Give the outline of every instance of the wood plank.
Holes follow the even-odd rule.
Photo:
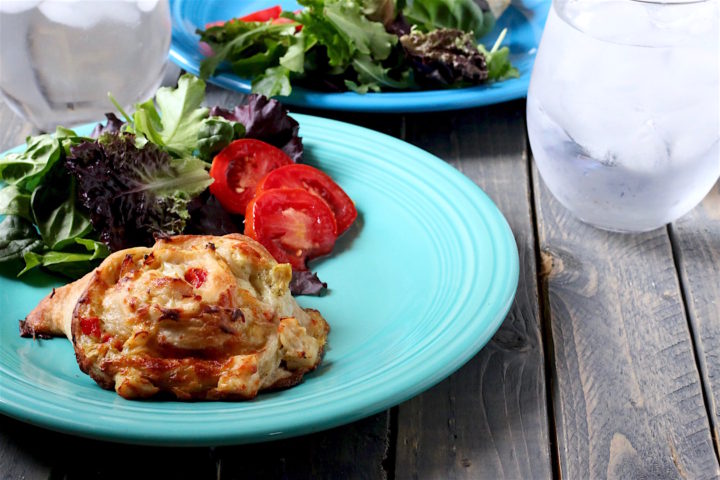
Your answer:
[[[534,170],[534,180],[539,240],[542,258],[542,282],[551,334],[555,368],[551,382],[557,437],[560,474],[565,478],[717,478],[720,470],[713,448],[699,377],[668,234],[665,228],[643,234],[627,235],[605,232],[580,223],[553,198]]]
[[[399,406],[396,478],[503,478],[514,479],[549,478],[552,474],[545,387],[544,360],[539,319],[534,228],[532,224],[523,101],[509,104],[460,112],[407,116],[406,140],[447,160],[479,185],[497,204],[508,220],[518,244],[520,259],[520,281],[517,295],[507,319],[488,345],[459,371],[432,389]]]
[[[332,479],[342,478],[363,479],[384,479],[389,477],[383,460],[388,449],[388,439],[389,419],[387,413],[382,413],[352,424],[314,434],[268,443],[219,448],[216,453],[220,459],[220,479],[225,480],[252,478]]]
[[[37,442],[36,437],[39,432],[42,439],[46,432],[1,415],[0,416],[0,470],[4,479],[18,479],[37,480],[49,478],[54,462],[54,449],[47,449],[41,450],[42,442]]]
[[[65,480],[73,480],[121,478],[216,478],[216,461],[212,450],[208,448],[189,448],[179,449],[116,444],[66,435],[19,422],[4,416],[0,416],[0,473],[6,479],[36,479],[61,478]]]
[[[716,451],[720,450],[720,353],[720,183],[719,181],[710,193],[698,207],[671,226],[671,234],[682,283],[701,374],[705,386],[706,402],[710,415],[711,425]]]

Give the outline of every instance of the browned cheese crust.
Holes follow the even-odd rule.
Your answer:
[[[56,333],[63,331],[72,339],[79,367],[104,388],[113,389],[124,398],[147,398],[164,391],[184,400],[251,399],[261,390],[292,386],[301,381],[304,374],[316,368],[321,360],[329,328],[319,311],[301,309],[288,290],[292,268],[287,264],[278,264],[260,244],[241,234],[223,236],[180,236],[160,240],[151,248],[133,248],[112,254],[97,269],[62,292],[58,289],[53,297],[48,296],[28,317],[23,327],[27,332]]]

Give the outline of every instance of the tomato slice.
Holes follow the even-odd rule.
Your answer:
[[[96,337],[100,337],[101,333],[100,320],[98,317],[91,317],[87,318],[83,317],[80,320],[80,325],[82,333],[89,336]]]
[[[206,281],[208,272],[202,268],[191,268],[185,272],[184,279],[194,287],[194,288],[199,289],[204,283]]]
[[[353,202],[343,189],[325,173],[311,166],[302,164],[290,164],[271,171],[258,184],[256,192],[279,188],[301,188],[322,198],[328,205],[334,213],[337,225],[337,234],[339,235],[348,229],[357,217],[357,211]]]
[[[295,270],[307,270],[307,261],[332,251],[336,238],[336,224],[334,215],[326,203],[319,197],[299,188],[285,188],[268,190],[258,193],[248,205],[245,220],[245,234],[261,243],[274,257],[279,263],[290,263]]]
[[[286,155],[282,150],[259,140],[251,139],[240,139],[233,142],[220,152],[213,160],[210,171],[214,181],[210,186],[210,191],[219,201],[225,210],[234,214],[244,214],[250,201],[254,195],[257,184],[267,173],[281,166],[293,163],[291,158]]]
[[[205,24],[205,30],[209,29],[213,27],[222,26],[226,24],[227,22],[231,22],[234,20],[232,19],[224,22],[223,20],[211,22]]]
[[[205,28],[206,29],[218,26],[222,26],[229,22],[237,20],[245,22],[265,22],[273,19],[273,24],[278,23],[287,23],[293,21],[289,19],[281,19],[280,16],[282,9],[279,5],[269,8],[257,11],[236,19],[232,19],[225,21],[222,20],[206,23]],[[280,21],[278,20],[288,20],[288,22]]]
[[[239,20],[246,22],[264,22],[269,20],[273,20],[279,18],[282,12],[282,8],[278,5],[272,7],[254,12],[239,18]]]

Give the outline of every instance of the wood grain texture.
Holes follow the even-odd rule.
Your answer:
[[[21,423],[4,416],[0,415],[0,478],[7,480],[21,479],[34,480],[47,479],[50,475],[54,463],[53,459],[37,448],[38,444],[33,437],[33,433],[37,434],[38,429]]]
[[[123,445],[75,437],[47,430],[0,416],[0,476],[5,479],[37,479],[60,478],[64,480],[117,479],[150,479],[155,480],[163,478],[192,479],[214,479],[216,475],[216,462],[212,450],[207,448],[180,449]]]
[[[534,171],[535,200],[542,261],[541,275],[554,352],[553,397],[561,477],[566,478],[716,478],[720,471],[713,447],[696,363],[669,239],[666,229],[635,235],[614,234],[595,229],[579,222],[555,200]]]
[[[388,449],[388,427],[389,417],[386,411],[355,423],[319,433],[273,442],[233,447],[224,447],[217,450],[220,461],[220,480],[232,480],[249,478],[300,479],[367,479],[371,480],[388,478],[383,460]]]
[[[508,317],[488,345],[459,371],[432,389],[399,406],[396,479],[421,478],[504,478],[513,479],[550,478],[552,474],[546,401],[544,360],[539,319],[534,230],[532,226],[523,101],[494,107],[451,113],[408,116],[406,120],[406,140],[446,160],[478,184],[497,204],[508,220],[518,244],[520,259],[520,280],[516,297]]]
[[[681,277],[700,370],[705,386],[706,402],[710,416],[716,452],[720,451],[719,423],[720,419],[720,181],[701,204],[671,227],[671,232],[675,254]]]

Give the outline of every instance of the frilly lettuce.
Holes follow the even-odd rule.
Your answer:
[[[403,13],[409,22],[426,32],[441,28],[456,29],[473,34],[477,40],[487,34],[494,27],[495,18],[485,0],[407,0]]]
[[[276,100],[261,95],[251,94],[244,105],[236,106],[232,111],[223,109],[215,106],[210,112],[213,117],[221,117],[244,125],[246,137],[261,140],[283,150],[293,161],[299,160],[303,152],[302,139],[298,136],[299,124],[288,113],[284,106]]]
[[[453,86],[465,83],[469,84],[478,83],[488,78],[488,70],[485,57],[478,49],[471,34],[456,29],[439,29],[426,33],[415,31],[401,37],[401,42],[413,64],[416,74],[417,81],[430,87],[447,86]]]
[[[136,147],[134,135],[124,132],[123,134],[104,134],[95,142],[87,142],[71,147],[71,156],[66,159],[66,166],[77,181],[78,199],[89,213],[92,224],[100,239],[114,251],[132,246],[151,245],[156,235],[172,235],[182,233],[189,217],[187,206],[191,199],[205,190],[211,181],[201,160],[192,158],[174,159],[165,151],[150,141],[141,148]]]

